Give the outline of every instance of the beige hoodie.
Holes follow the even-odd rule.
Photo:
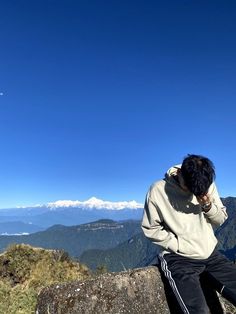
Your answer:
[[[210,187],[208,192],[212,202],[212,207],[207,213],[203,212],[196,198],[193,194],[182,189],[174,178],[177,174],[177,170],[182,166],[180,164],[169,169],[165,176],[165,179],[158,181],[151,186],[147,194],[142,223],[142,228],[145,235],[148,238],[154,243],[161,246],[163,253],[172,252],[187,257],[195,259],[205,259],[209,257],[215,248],[217,240],[214,234],[213,226],[220,226],[227,218],[226,208],[223,206],[214,183]]]

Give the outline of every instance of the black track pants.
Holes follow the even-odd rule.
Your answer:
[[[204,276],[205,277],[204,281],[208,283],[209,285],[220,293],[236,307],[236,265],[234,264],[217,251],[215,250],[209,258],[202,260],[192,259],[184,257],[174,253],[167,254],[159,256],[162,270],[169,283],[180,306],[182,313],[189,314],[208,314],[208,308],[201,284],[200,277]]]

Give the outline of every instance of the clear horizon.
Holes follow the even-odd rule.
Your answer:
[[[91,196],[114,202],[134,200],[143,204],[148,187],[154,182],[163,178],[165,172],[172,166],[180,163],[185,156],[190,153],[205,155],[212,160],[216,168],[216,183],[221,197],[236,196],[236,186],[234,180],[236,176],[236,151],[234,147],[236,128],[235,118],[236,114],[235,72],[236,68],[236,1],[158,1],[86,1],[64,0],[20,1],[1,1],[0,8],[1,23],[0,80],[0,208],[6,208],[65,200],[88,200]]]

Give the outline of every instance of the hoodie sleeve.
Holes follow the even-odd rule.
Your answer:
[[[228,217],[228,216],[226,212],[226,208],[223,204],[220,198],[215,184],[213,183],[209,190],[210,197],[212,202],[212,206],[210,210],[204,214],[212,224],[213,224],[217,227],[223,224]]]
[[[161,217],[161,213],[156,203],[151,199],[150,194],[149,192],[146,197],[145,205],[144,208],[144,212],[141,226],[144,233],[146,237],[150,239],[153,243],[161,246],[164,248],[173,252],[177,252],[178,248],[178,242],[176,236],[170,231],[165,228],[165,225]]]

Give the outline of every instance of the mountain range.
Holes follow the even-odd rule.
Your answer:
[[[103,250],[115,247],[131,238],[136,234],[140,233],[140,221],[131,221],[117,222],[110,220],[100,220],[95,222],[91,223],[74,226],[55,225],[43,231],[27,235],[13,236],[0,236],[0,251],[5,251],[10,244],[22,244],[20,243],[29,244],[35,247],[40,247],[50,249],[62,249],[69,253],[70,256],[78,258],[84,251],[92,249],[99,249]]]
[[[24,208],[22,214],[21,218],[28,217],[28,219],[43,217],[49,217],[50,213],[55,215],[50,216],[58,220],[63,218],[67,213],[69,223],[70,213],[76,214],[70,222],[74,226],[65,226],[65,220],[62,225],[59,224],[51,226],[45,230],[26,235],[4,236],[0,236],[0,251],[5,251],[10,244],[15,243],[23,243],[38,247],[53,249],[62,249],[68,252],[71,257],[78,259],[93,269],[101,265],[105,266],[109,271],[118,271],[131,268],[145,266],[156,262],[158,247],[145,238],[141,229],[141,217],[143,209],[140,207],[130,209],[125,206],[121,209],[107,209],[92,207],[70,207],[65,205],[57,207],[48,207],[44,213],[46,206],[36,207],[36,211],[32,208]],[[232,197],[221,199],[226,206],[229,217],[225,223],[219,228],[215,232],[219,241],[218,248],[227,256],[232,260],[236,260],[236,198]],[[80,213],[92,213],[99,213],[107,219],[101,219],[96,221],[76,224],[76,220],[81,221]],[[7,209],[2,217],[0,212],[0,219],[3,217],[18,217],[20,216],[8,215]],[[114,215],[120,218],[112,220],[106,218]],[[43,225],[53,223],[53,219]],[[87,216],[94,220],[95,216]],[[127,220],[125,217],[133,217]]]
[[[104,201],[93,197],[85,201],[72,201],[68,200],[52,202],[44,205],[37,205],[29,207],[22,207],[6,209],[0,209],[0,234],[26,234],[44,230],[54,225],[60,224],[66,226],[78,225],[102,219],[111,219],[117,221],[132,219],[137,220],[141,219],[143,209],[143,205],[138,203],[135,201],[130,201],[116,202]]]

